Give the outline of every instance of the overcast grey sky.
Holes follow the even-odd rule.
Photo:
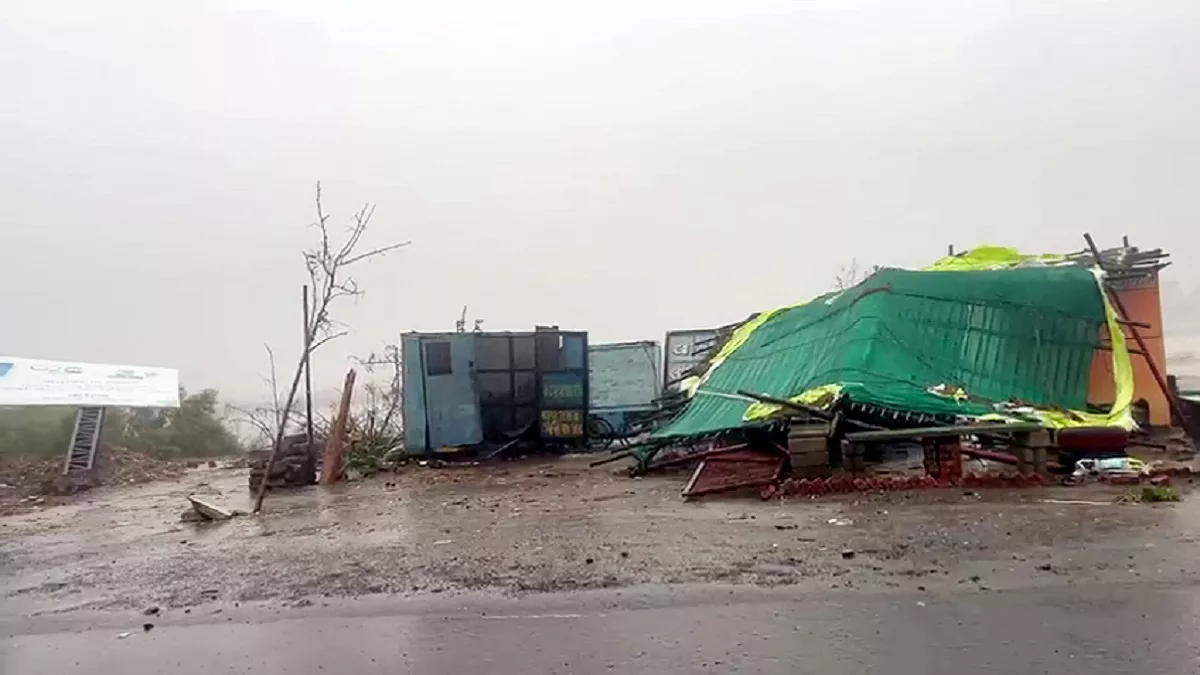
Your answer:
[[[189,387],[216,386],[235,399],[259,395],[267,341],[287,360],[297,352],[301,249],[311,241],[313,183],[323,180],[329,211],[342,220],[368,199],[379,205],[369,244],[411,238],[413,246],[358,271],[367,296],[337,312],[355,331],[318,358],[318,387],[336,387],[348,353],[363,353],[414,329],[452,329],[462,304],[492,329],[527,329],[539,322],[590,330],[592,341],[659,338],[666,329],[718,324],[823,291],[844,262],[921,266],[955,246],[997,243],[1034,251],[1077,249],[1086,229],[1111,246],[1126,232],[1140,245],[1166,247],[1182,260],[1196,255],[1200,163],[1200,2],[1185,0],[1106,2],[914,0],[689,0],[574,2],[560,0],[318,1],[9,0],[0,5],[0,202],[3,206],[0,353],[58,359],[177,366]],[[1192,289],[1200,276],[1178,263],[1167,275]]]

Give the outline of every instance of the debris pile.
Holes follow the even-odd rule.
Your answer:
[[[96,469],[85,474],[63,476],[63,459],[56,457],[43,459],[5,455],[0,455],[0,493],[0,507],[0,511],[19,511],[18,505],[44,502],[44,496],[65,496],[103,485],[131,485],[176,478],[184,474],[186,466],[179,462],[156,458],[121,447],[104,446],[98,455]]]
[[[22,496],[33,494],[54,494],[55,481],[62,475],[63,464],[61,459],[36,459],[18,456],[0,455],[0,483],[5,486],[0,494],[20,492]]]
[[[104,485],[127,484],[137,484],[161,480],[177,478],[185,473],[187,466],[180,462],[161,459],[120,447],[109,447],[98,456],[96,472],[99,484]],[[55,469],[61,472],[61,462],[54,460]]]
[[[1069,474],[1082,458],[1100,467],[1077,472],[1073,479],[1141,482],[1150,472],[1111,470],[1107,464],[1130,464],[1126,450],[1130,445],[1161,446],[1135,437],[1143,394],[1173,398],[1139,329],[1157,327],[1128,316],[1121,296],[1131,278],[1154,286],[1166,255],[1160,250],[1142,252],[1128,245],[1102,253],[1086,235],[1089,250],[1077,254],[1028,256],[1011,249],[983,247],[945,258],[922,270],[879,268],[864,280],[807,302],[758,313],[706,347],[697,369],[677,375],[687,381],[667,421],[624,455],[636,459],[633,475],[687,462],[697,467],[684,497],[763,485],[763,496],[815,495],[868,490],[904,490],[931,487],[1019,487],[1043,485],[1055,474]],[[1136,380],[1132,357],[1140,357],[1155,376],[1154,381]]]
[[[766,486],[761,493],[763,499],[780,498],[798,496],[814,497],[859,492],[885,492],[939,488],[986,487],[1003,488],[1042,487],[1049,481],[1040,474],[998,473],[980,473],[968,472],[962,478],[946,479],[937,479],[930,476],[890,476],[874,477],[841,475],[822,479],[786,479],[779,483]]]
[[[178,477],[186,471],[186,466],[182,463],[156,458],[121,447],[105,446],[97,457],[97,466],[87,482],[89,486],[125,484],[137,484]],[[0,455],[0,482],[28,494],[58,494],[62,492],[63,459],[57,457],[40,459],[16,456]]]
[[[1114,485],[1136,485],[1147,483],[1153,486],[1165,486],[1170,484],[1174,478],[1192,480],[1194,472],[1191,466],[1157,461],[1148,464],[1137,459],[1126,457],[1117,458],[1083,459],[1076,462],[1075,470],[1067,479],[1068,484],[1080,484],[1094,481]]]
[[[315,484],[317,473],[315,446],[310,447],[306,434],[298,434],[284,437],[279,453],[271,467],[271,473],[267,481],[267,488],[297,487]],[[271,449],[251,451],[248,456],[249,472],[248,487],[256,491],[262,482]]]

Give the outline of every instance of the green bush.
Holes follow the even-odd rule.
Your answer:
[[[181,406],[177,409],[135,409],[111,408],[107,410],[103,438],[106,443],[165,458],[190,457],[208,457],[237,454],[242,450],[236,436],[223,425],[217,412],[219,400],[217,390],[207,389],[191,395],[181,389]],[[51,457],[65,453],[74,426],[76,409],[69,407],[22,407],[18,408],[0,408],[0,454],[15,454],[37,457]]]
[[[37,457],[46,457],[55,456],[65,453],[74,424],[76,412],[74,408],[60,407],[20,407],[18,408],[0,408],[0,453]]]
[[[1158,486],[1142,486],[1141,501],[1150,503],[1171,502],[1178,502],[1183,499],[1176,489],[1168,485]]]

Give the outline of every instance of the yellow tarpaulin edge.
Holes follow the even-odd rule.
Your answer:
[[[809,389],[796,396],[789,398],[791,402],[807,405],[819,408],[828,408],[840,395],[843,389],[843,384],[830,384]],[[783,411],[784,407],[778,404],[759,402],[753,402],[742,417],[746,421],[758,421],[771,418]]]
[[[734,352],[746,343],[752,333],[768,321],[771,317],[780,312],[793,307],[797,307],[808,303],[798,303],[798,304],[776,308],[759,314],[737,328],[715,356],[703,375],[690,381],[687,388],[689,398],[694,397],[697,392],[708,380],[712,372],[723,363]]]

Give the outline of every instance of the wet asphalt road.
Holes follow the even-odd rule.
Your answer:
[[[796,591],[703,589],[647,595],[614,591],[489,602],[447,598],[419,602],[378,600],[274,613],[250,608],[200,616],[163,616],[151,632],[143,633],[139,616],[43,620],[5,626],[0,651],[0,673],[16,675],[87,673],[155,674],[160,673],[420,673],[432,675],[559,673],[853,673],[884,672],[893,674],[1038,673],[1101,675],[1105,673],[1183,674],[1200,672],[1200,586],[1140,584],[1087,584],[995,591],[800,594]]]

